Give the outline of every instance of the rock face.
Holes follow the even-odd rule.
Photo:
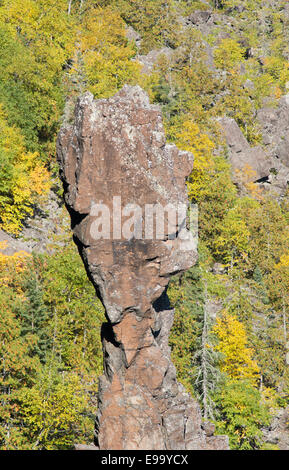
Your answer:
[[[88,92],[77,101],[74,125],[63,127],[58,140],[58,156],[65,193],[65,202],[71,216],[74,237],[88,274],[105,308],[107,321],[102,328],[102,337],[105,373],[99,380],[99,409],[96,421],[96,443],[99,449],[228,449],[227,438],[214,436],[202,428],[200,408],[177,382],[175,369],[171,361],[168,338],[174,315],[165,292],[171,275],[187,269],[197,261],[196,244],[191,232],[186,229],[186,211],[182,211],[174,226],[167,212],[162,218],[156,208],[188,208],[185,180],[192,168],[193,158],[190,153],[179,151],[175,146],[166,144],[159,107],[149,104],[148,96],[138,87],[125,87],[111,99],[94,101]],[[154,235],[148,229],[148,210],[152,207],[156,210]],[[157,220],[164,220],[163,231],[157,234]],[[128,231],[126,224],[133,212],[133,223]]]
[[[63,229],[69,226],[68,217],[63,217],[64,208],[63,203],[57,195],[51,190],[47,199],[41,203],[41,207],[37,207],[37,211],[32,216],[25,219],[25,223],[18,237],[12,236],[0,229],[0,253],[10,256],[20,251],[24,251],[28,253],[35,251],[39,253],[52,252],[51,244],[55,235],[61,234]]]
[[[259,110],[257,114],[257,118],[262,128],[263,140],[267,150],[271,156],[281,161],[285,165],[289,168],[289,151],[288,153],[289,139],[288,135],[289,129],[289,93],[280,99],[277,107],[265,107]]]
[[[234,119],[226,117],[220,119],[219,122],[228,146],[228,156],[232,167],[234,180],[241,188],[240,173],[250,169],[251,173],[247,171],[247,178],[248,182],[256,182],[261,184],[265,189],[269,190],[278,197],[282,196],[288,189],[289,175],[289,157],[288,148],[289,142],[288,138],[289,126],[289,97],[285,96],[280,101],[278,108],[263,108],[258,111],[257,118],[261,126],[263,137],[264,147],[259,146],[251,147]]]
[[[276,446],[280,450],[289,450],[289,435],[288,431],[289,413],[289,408],[287,408],[278,410],[268,428],[263,429],[263,434],[265,442]]]
[[[267,178],[270,174],[271,162],[270,158],[266,154],[261,146],[251,147],[234,119],[225,117],[218,121],[219,122],[224,131],[229,151],[229,157],[233,170],[243,170],[249,167],[253,170],[250,179],[254,182],[263,178]]]
[[[153,72],[155,64],[156,64],[161,56],[165,56],[166,57],[168,61],[170,61],[174,55],[174,50],[173,50],[168,47],[164,47],[160,49],[155,49],[151,50],[148,54],[144,55],[138,54],[135,59],[136,61],[142,65],[142,67],[141,72],[145,74],[150,74]]]

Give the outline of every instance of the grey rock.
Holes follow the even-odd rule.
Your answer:
[[[40,206],[36,208],[35,213],[31,216],[25,219],[23,227],[18,237],[12,236],[0,229],[0,241],[7,241],[7,247],[0,251],[5,254],[12,255],[16,252],[23,251],[30,253],[33,251],[40,253],[51,251],[51,247],[50,247],[53,237],[63,233],[63,230],[68,229],[69,225],[68,217],[63,212],[63,205],[59,197],[51,190],[48,197]]]
[[[268,151],[271,155],[273,157],[280,159],[285,166],[289,167],[289,94],[280,99],[278,107],[274,108],[265,107],[259,110],[257,114],[257,118],[262,128],[263,139],[266,146],[268,146]]]
[[[275,445],[281,450],[289,450],[289,430],[288,426],[289,420],[289,408],[287,408],[278,410],[275,415],[271,422],[269,427],[263,429],[263,440],[267,443]]]
[[[17,239],[0,229],[0,242],[4,242],[2,246],[3,246],[0,250],[0,252],[7,256],[11,256],[17,252],[23,251],[26,252],[30,253],[31,251],[30,245]]]
[[[88,445],[84,444],[75,444],[74,446],[75,450],[82,451],[89,451],[94,450],[92,451],[100,450],[93,444]]]
[[[244,136],[242,132],[234,119],[227,117],[223,118],[219,120],[219,124],[220,123],[225,135],[228,146],[233,156],[234,155],[240,153],[244,153],[250,150],[250,146],[247,140]]]
[[[244,83],[243,87],[247,89],[252,90],[254,89],[254,85],[252,81],[248,79],[244,82]]]
[[[147,74],[149,74],[153,72],[155,64],[156,64],[159,59],[162,55],[166,56],[168,60],[172,59],[174,52],[173,50],[167,47],[162,47],[164,48],[151,50],[148,54],[144,55],[136,55],[135,60],[139,62],[142,66],[142,73]]]
[[[128,40],[136,42],[135,43],[137,48],[140,48],[141,44],[141,37],[139,33],[133,28],[130,26],[126,26],[126,36]]]
[[[228,147],[229,153],[229,159],[232,166],[234,181],[241,184],[239,173],[239,171],[253,170],[252,173],[247,175],[247,182],[256,182],[263,179],[270,179],[270,170],[272,166],[272,162],[270,157],[266,153],[261,146],[251,147],[238,126],[235,120],[231,118],[226,117],[219,120],[219,122],[224,133]]]
[[[212,11],[210,10],[197,10],[187,17],[186,18],[186,23],[189,24],[198,25],[203,24],[208,22],[211,17],[212,13]]]

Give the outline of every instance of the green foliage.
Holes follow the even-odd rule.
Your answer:
[[[4,313],[0,327],[1,371],[0,393],[1,397],[0,449],[66,449],[71,448],[77,436],[78,442],[91,442],[98,376],[102,373],[102,355],[100,337],[100,326],[104,319],[103,308],[95,297],[95,292],[89,281],[76,249],[72,244],[68,244],[53,255],[44,255],[24,256],[17,254],[12,257],[0,256],[0,274],[1,278],[0,297]]]
[[[246,256],[249,248],[248,241],[249,243],[249,231],[244,220],[242,220],[241,216],[235,208],[231,208],[227,213],[220,225],[220,233],[215,242],[215,252],[217,256],[221,256],[222,260],[232,266]]]
[[[170,283],[169,292],[169,296],[175,310],[175,317],[173,326],[170,337],[170,345],[172,349],[172,358],[177,368],[178,374],[178,379],[181,381],[188,391],[195,395],[200,399],[204,412],[205,419],[214,418],[215,407],[213,395],[216,390],[221,379],[221,374],[218,368],[219,356],[217,352],[214,348],[214,339],[212,336],[212,321],[208,310],[209,300],[212,296],[215,288],[211,283],[211,280],[202,265],[197,265],[184,274],[179,278]]]
[[[148,0],[144,2],[141,0],[121,0],[116,2],[117,8],[121,10],[121,14],[125,21],[139,32],[142,38],[142,52],[145,53],[154,48],[158,48],[164,46],[174,46],[177,40],[177,35],[180,28],[177,18],[173,0]]]
[[[25,300],[20,303],[18,312],[17,312],[21,319],[21,336],[29,335],[35,338],[33,349],[31,351],[31,355],[39,357],[41,362],[46,362],[46,356],[50,346],[51,341],[48,330],[48,315],[47,308],[44,301],[44,294],[37,270],[37,264],[33,266],[28,264],[28,268],[29,272],[25,272],[24,276],[23,289],[25,293]],[[35,259],[33,263],[37,263]]]
[[[0,448],[4,450],[20,448],[23,444],[22,435],[21,431],[17,425],[17,410],[16,402],[19,391],[23,385],[30,386],[34,384],[36,372],[39,365],[39,361],[37,357],[31,357],[30,353],[34,343],[34,337],[28,334],[25,338],[21,336],[21,323],[14,313],[12,308],[14,304],[14,293],[12,289],[2,288],[0,292],[0,298],[3,314],[0,319],[0,353],[1,357],[0,370],[0,398],[1,402],[0,425]]]
[[[43,165],[37,161],[38,154],[34,154],[25,152],[23,138],[20,132],[17,128],[8,125],[6,116],[4,113],[0,103],[0,177],[1,181],[0,196],[0,221],[2,228],[10,232],[17,234],[21,227],[22,219],[28,214],[33,214],[32,205],[40,200],[40,195],[45,196],[50,186],[49,178],[49,174]]]
[[[262,435],[261,428],[269,423],[270,417],[268,409],[261,401],[261,396],[258,390],[252,386],[249,382],[244,380],[240,381],[236,381],[228,380],[222,390],[215,398],[220,414],[217,422],[216,433],[225,434],[229,435],[230,447],[233,451],[234,449],[243,450],[258,450],[262,445]]]
[[[9,117],[9,124],[13,124],[22,129],[28,150],[36,151],[52,152],[56,132],[63,102],[63,98],[61,82],[62,78],[62,67],[68,59],[74,46],[71,40],[73,36],[73,21],[66,13],[66,1],[55,2],[51,0],[30,0],[10,2],[5,0],[1,2],[0,11],[1,26],[0,31],[1,52],[0,59],[1,92],[2,100]]]
[[[18,419],[22,424],[22,431],[32,450],[39,449],[51,450],[55,449],[59,450],[72,449],[75,442],[76,434],[80,440],[93,439],[92,431],[93,427],[92,413],[89,410],[89,397],[86,391],[79,375],[75,373],[62,373],[61,376],[57,370],[58,364],[53,364],[49,363],[39,374],[36,385],[31,388],[23,387],[17,397],[17,403],[19,407]]]
[[[195,25],[185,29],[178,18],[209,7],[198,0],[98,0],[59,0],[2,0],[0,6],[0,181],[0,227],[17,235],[26,216],[31,214],[49,189],[49,171],[54,169],[55,141],[66,97],[69,113],[78,94],[90,89],[97,98],[111,96],[126,83],[138,83],[146,89],[152,101],[161,105],[168,140],[193,153],[195,158],[194,168],[187,182],[190,201],[199,206],[199,264],[170,283],[169,295],[176,312],[170,342],[179,380],[200,400],[205,419],[214,418],[217,423],[217,433],[229,434],[232,449],[266,449],[269,445],[262,442],[261,428],[267,425],[275,406],[288,406],[289,373],[286,361],[289,299],[288,248],[289,196],[277,201],[246,181],[247,174],[239,175],[246,189],[241,196],[233,181],[217,119],[225,115],[234,118],[251,144],[262,144],[261,133],[256,121],[256,111],[264,106],[276,105],[281,95],[287,92],[289,77],[288,65],[289,23],[282,10],[284,2],[272,6],[260,0],[227,0],[213,1],[215,27],[205,37]],[[70,449],[75,441],[86,443],[92,441],[93,417],[96,407],[97,378],[102,372],[102,349],[99,334],[104,312],[87,277],[75,248],[64,240],[53,246],[50,254],[30,256],[20,252],[10,257],[0,254],[0,301],[3,309],[0,324],[0,449]],[[170,53],[160,55],[150,76],[141,73],[136,56],[165,46],[171,48]],[[128,24],[141,34],[141,50],[125,37]],[[208,42],[213,48],[213,58],[207,47]]]
[[[193,357],[197,347],[201,332],[198,322],[198,318],[202,315],[202,292],[198,282],[199,280],[199,274],[197,268],[192,268],[180,278],[175,278],[170,284],[168,292],[171,304],[175,309],[175,313],[174,322],[170,337],[170,345],[172,349],[172,359],[177,368],[178,378],[189,391],[194,394],[194,364]]]
[[[86,87],[97,97],[107,97],[112,95],[126,83],[135,83],[138,77],[139,65],[131,60],[135,55],[135,50],[132,44],[130,44],[126,37],[125,24],[118,13],[117,13],[109,7],[105,9],[95,9],[89,10],[83,18],[81,26],[82,30],[80,36],[80,61],[75,60],[71,70],[72,75],[76,73],[78,68],[82,68],[84,82],[87,82]]]
[[[214,157],[213,161],[214,163],[212,170],[209,172],[207,181],[200,189],[198,196],[199,218],[199,232],[200,238],[211,250],[214,254],[215,246],[215,242],[221,231],[221,225],[227,213],[233,206],[236,200],[236,196],[237,192],[235,187],[231,180],[231,170],[230,166],[223,156],[219,157]]]
[[[257,264],[262,272],[270,272],[283,253],[288,235],[288,228],[286,218],[276,200],[267,197],[261,201],[257,201],[249,198],[240,198],[235,209],[240,211],[242,218],[245,222],[249,231],[249,254],[247,262],[248,266],[253,271]]]
[[[216,66],[222,69],[227,70],[231,70],[244,61],[244,50],[238,43],[238,42],[233,39],[229,38],[224,38],[226,39],[222,39],[220,43],[214,52],[214,57]]]
[[[97,298],[93,287],[87,279],[86,273],[79,259],[79,254],[74,246],[68,246],[62,253],[55,257],[48,258],[44,273],[43,285],[45,290],[45,300],[49,305],[51,316],[51,336],[53,333],[53,349],[55,354],[59,355],[67,366],[82,370],[93,370],[98,375],[102,370],[102,359],[101,354],[102,348],[100,340],[100,328],[104,318],[103,307]]]
[[[254,351],[248,347],[247,341],[248,341],[245,327],[234,315],[230,315],[227,311],[223,311],[221,315],[217,319],[216,323],[213,330],[218,339],[218,343],[216,346],[216,350],[222,354],[223,358],[221,362],[221,370],[225,372],[231,379],[246,379],[255,385],[259,377],[259,368],[255,360],[253,359]]]

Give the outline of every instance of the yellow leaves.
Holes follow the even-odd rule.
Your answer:
[[[25,268],[27,262],[31,255],[24,251],[15,252],[13,255],[7,255],[2,252],[8,247],[8,243],[8,241],[0,242],[0,284],[7,287],[13,283],[14,290],[21,294],[20,286],[18,282],[18,276]]]
[[[9,126],[6,120],[6,117],[0,104],[0,173],[2,189],[0,196],[0,226],[4,230],[17,235],[20,231],[23,218],[27,215],[33,213],[32,205],[47,194],[50,187],[48,170],[38,161],[39,157],[38,153],[26,152],[22,135],[16,127]]]
[[[185,150],[193,152],[196,157],[206,157],[206,168],[210,167],[208,158],[212,156],[212,152],[215,146],[214,143],[206,134],[202,133],[197,123],[187,120],[182,123],[182,131],[177,132],[175,136],[179,144]],[[195,163],[202,167],[202,164],[199,163],[197,158]]]
[[[280,75],[284,68],[284,61],[285,60],[280,57],[274,56],[269,56],[264,59],[264,67],[265,71],[271,75],[275,80],[279,79]]]
[[[271,275],[269,279],[269,284],[272,296],[274,297],[277,304],[281,305],[282,310],[286,304],[286,309],[289,304],[289,251],[280,257],[280,261],[274,265]]]
[[[83,51],[84,53],[88,50],[100,50],[106,47],[110,47],[111,43],[119,43],[126,42],[126,35],[124,25],[119,15],[108,7],[107,9],[101,9],[90,11],[90,14],[86,16],[83,23],[82,42]]]
[[[174,140],[180,149],[192,152],[194,156],[194,167],[188,183],[188,189],[189,195],[192,199],[197,200],[201,189],[205,184],[210,174],[214,167],[214,163],[212,159],[215,146],[214,142],[209,138],[207,134],[202,133],[198,124],[189,120],[183,122],[181,127],[171,128],[170,130],[174,136]]]
[[[279,290],[279,296],[281,293],[283,301],[288,300],[289,284],[289,253],[287,252],[280,257],[280,261],[274,265],[271,276],[271,285],[272,283],[271,289],[277,291]]]
[[[60,68],[66,58],[71,52],[74,46],[73,38],[75,26],[73,18],[67,15],[67,2],[63,0],[56,2],[52,0],[15,0],[11,2],[8,0],[1,1],[0,16],[1,21],[9,25],[9,29],[16,39],[23,39],[27,47],[34,50],[36,61],[34,65],[38,65],[39,69],[44,67],[47,73],[52,74]]]
[[[83,67],[85,76],[89,84],[89,88],[96,97],[107,97],[113,94],[126,83],[136,82],[140,69],[140,65],[136,62],[130,60],[135,55],[135,51],[133,47],[126,38],[125,24],[117,12],[109,8],[103,9],[100,8],[91,10],[84,18],[79,37],[81,60],[81,65],[76,60],[71,72],[72,74],[79,73],[78,68]]]
[[[222,69],[229,70],[234,73],[234,68],[242,62],[244,61],[244,49],[240,46],[238,42],[233,39],[229,38],[224,38],[226,39],[222,39],[218,47],[215,49],[214,54],[215,63],[217,67]]]
[[[19,398],[21,405],[21,412],[25,425],[29,427],[30,432],[35,436],[35,447],[39,445],[43,448],[50,450],[66,445],[72,444],[75,435],[78,431],[82,413],[86,412],[88,405],[88,396],[85,392],[84,387],[79,378],[76,374],[71,373],[63,375],[63,380],[55,385],[50,384],[48,391],[43,387],[24,388],[19,394]]]
[[[18,129],[13,126],[9,126],[7,122],[7,118],[6,114],[3,109],[3,106],[0,102],[0,146],[5,152],[9,152],[19,156],[23,152],[24,146],[24,140]]]
[[[253,71],[253,75],[252,80],[254,84],[254,90],[253,94],[255,103],[257,107],[262,107],[262,100],[263,100],[265,96],[271,96],[274,90],[274,80],[272,76],[267,72],[262,73],[261,75],[256,72],[254,73]]]
[[[278,403],[278,398],[279,398],[278,394],[276,390],[270,387],[263,387],[261,393],[261,398],[262,402],[269,406],[271,410],[276,410],[279,408]]]
[[[214,244],[215,252],[219,255],[221,255],[223,259],[229,266],[246,259],[249,248],[249,244],[250,232],[237,206],[230,209],[225,216],[219,227],[220,234],[216,239]]]
[[[11,31],[14,31],[15,37],[17,32],[16,26],[21,24],[34,34],[32,29],[31,31],[31,23],[34,22],[37,12],[39,15],[39,8],[36,2],[32,0],[26,0],[22,2],[3,0],[1,5],[0,16],[2,21],[4,21],[11,26]]]
[[[173,0],[145,0],[147,1],[139,0],[118,0],[116,3],[117,7],[125,21],[139,32],[142,38],[141,45],[141,53],[144,54],[148,53],[151,49],[156,49],[168,44],[172,44],[176,45],[181,29],[176,13]]]
[[[264,190],[257,184],[253,182],[257,180],[257,175],[256,171],[249,165],[247,164],[241,169],[243,170],[237,169],[235,169],[235,173],[237,178],[240,182],[246,189],[251,197],[259,201],[263,200],[263,196]]]
[[[32,204],[38,202],[40,197],[46,197],[50,187],[49,174],[48,170],[41,164],[36,161],[38,154],[28,154],[30,153],[22,155],[21,160],[14,168],[14,178],[11,184],[9,195],[12,203],[0,206],[0,210],[1,226],[3,230],[17,235],[21,229],[23,219],[26,215],[30,215],[33,213]],[[1,196],[0,198],[0,205],[1,203]]]
[[[289,268],[289,253],[287,253],[280,257],[280,262],[275,265],[275,269],[283,269],[284,267]]]
[[[50,174],[49,172],[42,163],[38,161],[39,157],[39,153],[28,153],[23,155],[21,161],[27,175],[29,188],[30,188],[29,197],[31,196],[33,202],[37,201],[39,196],[45,197],[48,193],[51,186],[50,178]]]
[[[278,101],[280,99],[282,95],[282,91],[280,87],[278,86],[276,86],[274,92],[275,97]]]
[[[50,188],[51,184],[49,179],[50,175],[48,171],[43,165],[39,164],[34,167],[30,174],[30,182],[32,186],[33,192],[38,195],[43,195],[47,194]]]
[[[229,375],[230,378],[235,379],[249,379],[254,385],[259,378],[259,368],[256,361],[253,358],[254,351],[247,346],[247,337],[245,328],[241,322],[239,322],[235,316],[231,315],[224,311],[222,315],[218,318],[215,327],[212,329],[219,339],[219,343],[216,347],[216,350],[224,355],[222,366],[222,370]]]
[[[2,251],[6,249],[8,245],[8,242],[6,241],[1,241],[0,244],[0,251]]]
[[[275,55],[271,55],[264,58],[264,74],[260,77],[261,81],[263,76],[267,76],[271,78],[273,86],[272,89],[273,95],[275,99],[279,99],[282,95],[285,89],[287,83],[289,79],[289,65],[288,60],[284,59],[283,55],[276,50]],[[273,50],[270,52],[274,54]]]

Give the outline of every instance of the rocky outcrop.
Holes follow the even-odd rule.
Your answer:
[[[263,429],[263,438],[265,443],[275,446],[280,450],[289,450],[289,408],[287,407],[284,409],[279,409],[276,413],[268,428]]]
[[[29,253],[36,252],[38,253],[53,252],[54,238],[58,237],[58,245],[62,244],[60,238],[64,231],[69,229],[69,223],[63,203],[58,195],[54,191],[50,191],[47,198],[34,208],[34,214],[26,218],[23,224],[21,231],[17,237],[9,234],[0,229],[0,253],[10,256],[18,252],[23,251]]]
[[[257,114],[257,118],[262,128],[263,140],[266,147],[266,151],[273,157],[287,167],[289,167],[289,93],[279,100],[278,106],[274,107],[265,107],[259,110]]]
[[[7,256],[11,256],[18,252],[29,252],[29,248],[27,244],[17,240],[7,233],[0,229],[0,254],[3,254]]]
[[[138,50],[141,46],[141,37],[139,33],[133,28],[132,27],[127,25],[126,28],[126,36],[128,40],[134,42]]]
[[[71,217],[74,238],[90,279],[105,308],[107,321],[101,329],[104,358],[104,374],[99,381],[99,407],[96,423],[96,445],[101,449],[228,449],[227,437],[214,436],[211,427],[203,425],[199,406],[176,380],[176,372],[170,358],[168,338],[174,315],[166,295],[166,288],[171,275],[184,271],[193,265],[197,260],[196,245],[193,235],[186,227],[187,198],[185,180],[192,168],[193,158],[190,153],[180,151],[173,145],[166,144],[161,114],[158,107],[149,104],[148,96],[138,87],[125,87],[112,98],[95,101],[88,92],[77,101],[74,125],[63,127],[58,140],[58,156],[64,188],[65,202]],[[181,208],[174,226],[169,214],[175,207]],[[158,232],[157,225],[160,220],[164,222],[162,231]],[[166,207],[169,211],[162,214],[158,210]],[[152,207],[157,212],[149,214]]]
[[[264,146],[259,146],[251,147],[241,130],[234,119],[227,117],[219,119],[219,123],[228,147],[228,157],[232,166],[232,173],[233,179],[238,186],[242,189],[242,179],[241,174],[246,173],[246,182],[252,182],[259,183],[265,189],[271,191],[272,195],[281,196],[287,191],[289,178],[289,157],[288,149],[289,142],[288,138],[289,126],[289,106],[287,107],[286,96],[280,101],[279,108],[264,108],[259,111],[257,117],[262,129]]]
[[[287,94],[280,99],[277,107],[265,107],[259,110],[257,114],[257,119],[261,127],[266,154],[270,156],[271,161],[272,187],[277,194],[282,196],[288,189],[289,179],[289,99],[289,95]]]
[[[225,117],[218,121],[219,122],[226,138],[226,142],[228,146],[229,154],[229,158],[232,165],[232,169],[238,174],[238,171],[245,171],[247,166],[253,170],[251,175],[248,176],[249,180],[253,181],[257,181],[261,179],[266,178],[270,175],[271,161],[267,156],[261,146],[251,147],[234,119]],[[234,175],[235,179],[236,175]]]
[[[158,62],[161,57],[165,57],[169,61],[173,61],[175,52],[174,50],[168,47],[164,47],[159,49],[154,49],[150,51],[146,55],[142,55],[140,54],[136,55],[135,60],[142,66],[141,71],[141,73],[146,74],[151,74],[154,70],[155,66]]]

